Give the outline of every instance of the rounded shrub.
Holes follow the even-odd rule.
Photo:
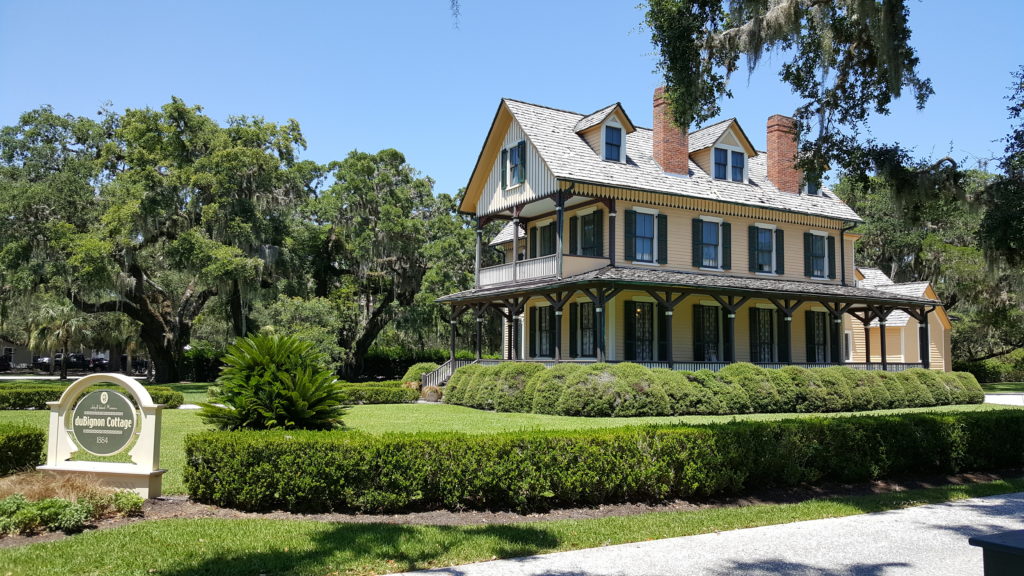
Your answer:
[[[496,366],[483,366],[467,384],[463,398],[463,405],[482,410],[494,410],[494,403],[500,383],[496,375],[501,365]]]
[[[775,387],[779,397],[780,412],[797,412],[797,408],[800,398],[801,390],[806,387],[811,377],[807,369],[799,366],[785,366],[779,369],[768,370],[770,378]]]
[[[549,368],[538,372],[531,377],[527,384],[526,394],[533,399],[532,403],[531,412],[541,414],[561,414],[558,410],[558,402],[567,385],[567,381],[578,378],[580,373],[586,368],[582,365],[571,363],[561,363]]]
[[[835,367],[830,370],[835,370],[844,374],[851,391],[851,410],[876,410],[890,408],[892,401],[885,386],[879,379],[874,371],[861,370],[845,367]]]
[[[422,376],[439,368],[439,364],[432,362],[419,362],[409,367],[408,369],[400,380],[403,382],[421,382]]]
[[[467,391],[472,388],[472,383],[478,374],[484,367],[478,364],[471,364],[456,369],[449,379],[445,386],[444,392],[445,402],[451,404],[458,405],[462,405]]]
[[[909,406],[906,390],[901,381],[894,373],[881,371],[873,371],[877,380],[885,387],[890,399],[890,408],[904,408]]]
[[[612,366],[611,373],[619,383],[618,390],[620,395],[617,400],[613,416],[620,417],[651,416],[666,416],[671,414],[669,398],[660,381],[649,369],[641,365],[633,363],[620,363]]]
[[[557,404],[559,414],[572,416],[609,417],[613,415],[622,396],[628,392],[624,384],[620,383],[617,377],[611,373],[611,365],[604,363],[598,363],[587,366],[572,378],[566,380],[566,387]]]
[[[913,372],[908,370],[908,371],[894,373],[896,380],[902,385],[906,402],[905,406],[910,407],[926,407],[935,405],[935,400],[928,388],[922,383]]]
[[[756,413],[769,413],[781,411],[779,394],[769,375],[769,370],[748,363],[740,362],[725,366],[717,374],[720,381],[732,383],[738,385],[747,393],[752,411]]]
[[[960,382],[966,394],[967,399],[967,403],[978,404],[983,403],[985,395],[977,379],[972,373],[966,372],[955,372],[953,373]]]
[[[546,370],[545,366],[538,363],[516,362],[508,362],[498,366],[494,374],[495,383],[493,387],[495,395],[494,402],[494,410],[501,412],[528,412],[532,409],[533,403],[532,390],[527,391],[527,385],[530,379],[538,373]]]
[[[798,412],[835,412],[848,411],[853,404],[849,385],[845,374],[835,371],[830,368],[812,368],[808,370],[809,376],[806,387],[803,388],[800,400],[797,406]]]
[[[720,409],[719,414],[737,414],[748,413],[752,412],[751,402],[747,393],[742,387],[734,383],[720,380],[715,372],[708,370],[701,370],[687,374],[687,379],[705,389],[719,401]]]
[[[940,372],[936,372],[936,375],[944,385],[949,392],[952,404],[968,404],[970,396],[967,390],[961,382],[959,378],[954,373]]]
[[[707,388],[688,378],[688,372],[660,368],[651,370],[652,374],[658,381],[668,397],[670,415],[700,415],[719,414],[723,412],[723,406],[720,400]]]
[[[934,400],[934,405],[948,405],[954,403],[952,395],[946,385],[945,381],[938,376],[937,372],[921,368],[913,368],[904,372],[914,375],[920,383],[926,387]]]
[[[220,376],[216,382],[219,392],[208,404],[202,404],[200,415],[204,421],[221,429],[329,429],[339,427],[344,409],[344,396],[335,376],[326,366],[324,358],[313,349],[313,344],[293,337],[274,335],[259,335],[240,339],[229,347]]]

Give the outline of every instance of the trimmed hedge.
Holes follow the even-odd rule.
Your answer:
[[[66,388],[66,385],[47,385],[11,386],[0,383],[0,410],[47,409],[46,402],[58,401]],[[184,400],[183,394],[165,386],[145,386],[155,404],[164,404],[166,408],[172,409],[180,407]]]
[[[403,382],[420,382],[424,374],[431,372],[439,368],[439,364],[434,362],[419,362],[411,366],[407,370],[400,380]]]
[[[584,364],[564,363],[545,369],[541,364],[522,362],[486,366],[474,364],[459,368],[451,378],[445,390],[446,403],[488,410],[594,417],[764,413],[810,413],[859,411],[983,402],[984,394],[976,380],[967,373],[947,373],[918,369],[897,373],[858,370],[842,366],[809,369],[793,366],[776,369],[766,369],[747,363],[730,364],[717,373],[706,370],[690,372],[661,369],[650,370],[638,364]]]
[[[342,393],[342,401],[347,404],[393,404],[413,402],[419,398],[420,392],[415,389],[396,387],[366,386],[347,386],[340,386]]]
[[[20,470],[34,467],[41,462],[46,439],[46,431],[40,428],[16,424],[0,423],[0,477]]]
[[[251,511],[281,509],[298,512],[352,511],[379,512],[443,509],[476,509],[530,511],[621,502],[706,498],[748,490],[825,481],[861,481],[904,473],[949,473],[1024,465],[1024,410],[1003,410],[987,412],[940,413],[737,422],[699,426],[626,427],[606,430],[529,432],[477,435],[451,433],[373,435],[349,432],[205,432],[187,436],[185,482],[192,500]]]

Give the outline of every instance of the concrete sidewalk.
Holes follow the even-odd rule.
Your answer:
[[[968,537],[1024,528],[1024,492],[857,516],[819,520],[529,557],[480,563],[417,573],[474,576],[497,575],[554,575],[567,576],[590,575],[765,575],[884,576],[895,575],[962,576],[983,575],[982,549],[968,545]]]

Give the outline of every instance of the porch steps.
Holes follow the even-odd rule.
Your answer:
[[[442,386],[447,383],[454,371],[459,368],[467,365],[476,363],[478,360],[449,360],[433,371],[424,374],[421,378],[421,384],[423,387],[430,386]]]

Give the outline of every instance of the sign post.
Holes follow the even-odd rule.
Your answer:
[[[99,478],[102,483],[113,487],[132,490],[147,499],[160,496],[164,469],[159,469],[159,452],[161,405],[154,404],[148,391],[135,379],[118,374],[92,374],[77,380],[68,387],[57,402],[48,402],[51,411],[46,465],[37,468],[57,475],[88,474]],[[129,454],[131,463],[73,460],[69,460],[79,448],[95,456],[111,456],[122,452],[132,445],[132,440],[136,440]],[[90,387],[112,383],[117,389],[104,389],[89,391]]]

